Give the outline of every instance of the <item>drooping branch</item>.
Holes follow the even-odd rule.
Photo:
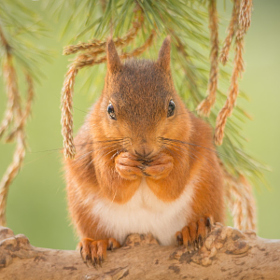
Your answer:
[[[228,96],[224,106],[220,111],[217,117],[216,122],[215,134],[214,139],[216,145],[221,145],[223,141],[224,134],[227,118],[231,116],[233,110],[236,105],[236,101],[239,93],[239,79],[244,71],[244,63],[243,59],[244,47],[244,36],[250,27],[251,21],[252,0],[242,0],[240,6],[238,14],[233,13],[233,22],[237,18],[239,19],[238,26],[236,31],[235,46],[235,50],[234,65],[231,80]],[[224,55],[221,59],[226,63],[227,57],[227,50]],[[235,5],[234,9],[239,6],[239,0],[236,0],[237,4]]]
[[[197,108],[197,111],[200,115],[209,116],[211,109],[215,103],[216,97],[216,93],[218,86],[218,56],[219,50],[218,27],[218,15],[216,5],[216,0],[210,0],[209,3],[209,27],[211,35],[211,50],[210,54],[211,66],[210,73],[207,90],[208,95],[199,105]]]
[[[34,95],[33,80],[29,72],[25,68],[25,72],[28,89],[26,104],[24,109],[18,85],[17,72],[14,63],[13,50],[6,38],[3,30],[0,25],[0,36],[2,45],[4,49],[3,64],[3,78],[5,83],[8,100],[4,117],[0,126],[0,138],[7,134],[6,143],[15,140],[16,146],[12,162],[8,167],[1,180],[0,181],[0,225],[6,225],[6,208],[9,186],[17,175],[21,167],[25,154],[26,143],[25,126],[27,119],[31,112],[31,107]]]
[[[279,260],[280,240],[268,240],[257,237],[253,231],[243,232],[230,227],[224,227],[216,224],[200,249],[189,254],[184,247],[170,246],[159,246],[154,238],[150,235],[143,235],[133,234],[128,237],[123,247],[108,254],[107,258],[102,267],[95,268],[86,266],[82,261],[78,251],[67,251],[39,248],[31,246],[27,238],[23,235],[16,235],[8,228],[0,228],[0,279],[75,279],[172,279],[187,279],[191,278],[202,279],[279,279],[280,271]]]

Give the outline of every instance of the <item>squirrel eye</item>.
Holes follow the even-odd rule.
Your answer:
[[[175,104],[173,100],[171,99],[169,103],[167,115],[167,117],[170,117],[174,115],[175,108]]]
[[[116,116],[113,105],[110,103],[109,104],[107,108],[107,111],[111,119],[116,120]]]

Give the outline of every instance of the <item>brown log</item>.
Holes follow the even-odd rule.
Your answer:
[[[156,240],[150,235],[133,234],[128,237],[124,246],[112,252],[108,252],[108,257],[101,267],[97,268],[84,264],[78,251],[65,251],[33,247],[25,236],[20,234],[15,236],[9,228],[0,227],[0,279],[22,279],[26,280],[33,279],[82,279],[86,280],[97,279],[111,280],[124,279],[237,279],[280,279],[280,240],[270,240],[257,237],[253,231],[241,232],[236,229],[216,224],[205,241],[204,246],[197,251],[189,253],[185,247],[163,246],[158,245]]]

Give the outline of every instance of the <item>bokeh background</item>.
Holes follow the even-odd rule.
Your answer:
[[[66,68],[68,64],[67,58],[61,55],[63,47],[66,43],[61,37],[48,9],[43,9],[40,1],[25,1],[27,5],[37,10],[49,23],[51,31],[51,36],[39,42],[54,51],[52,63],[41,64],[46,77],[36,88],[36,97],[32,117],[27,126],[28,142],[29,147],[23,167],[10,188],[7,211],[8,226],[16,233],[22,233],[26,235],[34,246],[64,249],[72,249],[76,247],[77,240],[68,217],[61,149],[62,145],[62,138],[60,132],[60,93]],[[244,133],[248,140],[246,144],[247,150],[257,158],[271,167],[271,172],[265,173],[270,189],[261,186],[255,189],[258,217],[258,234],[265,238],[280,238],[280,224],[278,220],[280,212],[280,81],[280,1],[276,0],[263,1],[255,0],[251,27],[245,39],[245,52],[246,70],[241,83],[241,87],[248,95],[251,101],[238,100],[254,119],[244,124]],[[94,101],[92,95],[87,92],[75,92],[74,107],[75,131],[81,126],[86,115],[86,111]],[[0,177],[3,174],[12,157],[13,145],[0,144]],[[220,1],[219,12],[222,18],[221,37],[225,36],[225,31],[231,11],[231,5],[224,7],[224,1]],[[0,114],[2,117],[6,100],[5,95],[1,86],[0,101]]]

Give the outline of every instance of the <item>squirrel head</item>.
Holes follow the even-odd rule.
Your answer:
[[[163,43],[156,61],[130,59],[122,63],[119,57],[112,39],[107,42],[107,71],[104,90],[94,110],[95,119],[94,122],[96,129],[95,134],[101,139],[125,139],[124,149],[139,157],[148,158],[158,153],[164,147],[160,140],[163,138],[170,138],[180,140],[186,140],[189,132],[185,130],[186,124],[190,123],[190,117],[183,103],[175,90],[171,74],[170,63],[170,56],[171,48],[170,37],[167,37]],[[189,124],[189,130],[192,130]]]

